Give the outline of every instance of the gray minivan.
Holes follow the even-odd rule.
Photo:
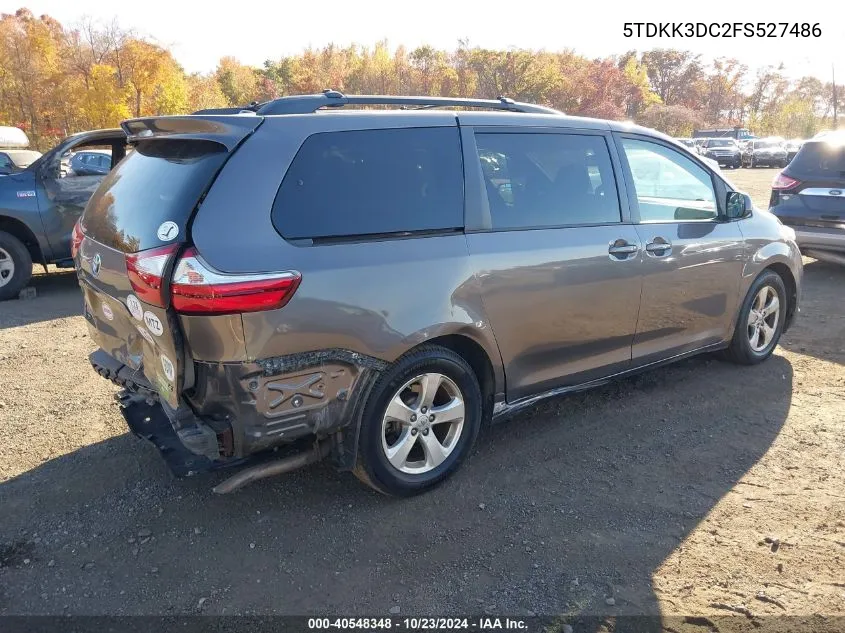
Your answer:
[[[803,264],[792,231],[667,136],[628,124],[568,116],[540,106],[497,100],[354,96],[330,92],[285,98],[243,109],[207,111],[193,115],[132,119],[122,125],[134,150],[106,177],[86,208],[74,234],[73,249],[91,335],[100,349],[89,357],[96,371],[122,385],[123,414],[133,432],[154,442],[178,475],[237,465],[243,468],[214,489],[220,493],[326,456],[385,494],[407,495],[427,489],[453,473],[469,452],[483,422],[510,414],[544,397],[569,392],[704,351],[724,350],[732,360],[751,365],[768,358],[798,309]],[[392,106],[396,109],[352,109],[356,106]]]

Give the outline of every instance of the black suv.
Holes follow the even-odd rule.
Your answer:
[[[811,257],[845,264],[845,132],[821,134],[804,143],[797,155],[773,182],[769,208],[785,224],[795,230],[798,243],[803,253]]]
[[[717,162],[721,166],[723,165],[738,169],[741,165],[741,151],[737,143],[734,139],[726,138],[713,138],[705,140],[700,149],[701,154]]]

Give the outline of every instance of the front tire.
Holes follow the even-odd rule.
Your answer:
[[[482,421],[482,395],[478,380],[471,366],[459,355],[449,349],[434,345],[427,345],[413,351],[400,358],[380,377],[370,393],[362,414],[357,463],[354,473],[360,480],[382,493],[397,496],[408,496],[420,493],[439,484],[457,470],[470,451],[477,437]]]
[[[726,353],[728,359],[738,364],[753,365],[762,362],[771,356],[782,334],[788,308],[786,290],[782,279],[775,271],[767,270],[762,273],[752,284],[741,307],[731,343]]]
[[[8,300],[17,296],[20,291],[29,281],[32,275],[32,259],[27,247],[16,237],[0,230],[0,301]]]

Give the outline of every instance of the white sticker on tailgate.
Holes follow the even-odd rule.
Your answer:
[[[170,359],[163,355],[161,357],[161,364],[164,371],[165,375],[169,381],[173,382],[175,378],[175,371],[174,366]]]
[[[140,300],[133,294],[129,294],[126,299],[126,304],[129,311],[132,317],[140,321],[143,320],[143,311]]]
[[[160,225],[157,231],[157,237],[162,241],[170,241],[176,238],[179,232],[179,227],[174,221],[166,221]]]
[[[163,325],[157,316],[149,311],[143,313],[143,319],[146,326],[155,336],[160,337],[163,333]]]

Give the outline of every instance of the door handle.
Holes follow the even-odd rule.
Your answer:
[[[645,248],[648,255],[655,257],[661,257],[669,255],[671,253],[672,247],[671,243],[664,238],[660,237],[655,237],[651,242],[647,243]]]
[[[631,244],[623,239],[619,239],[609,245],[608,252],[611,258],[611,259],[622,260],[630,259],[638,252],[639,248],[636,244]]]

